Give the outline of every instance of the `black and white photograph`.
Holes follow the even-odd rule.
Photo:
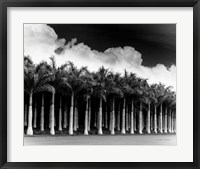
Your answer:
[[[24,101],[23,124],[22,128],[24,135],[24,146],[45,145],[146,145],[177,146],[176,108],[176,24],[63,24],[24,23],[23,27],[24,41],[24,63],[23,67],[24,71]]]

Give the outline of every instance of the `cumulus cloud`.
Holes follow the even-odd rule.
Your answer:
[[[59,47],[63,47],[65,44],[65,39],[58,39],[58,37],[54,30],[50,27],[44,24],[24,24],[24,54],[26,55],[30,55],[34,62],[38,63],[42,60],[49,60],[49,57],[54,54],[54,50]]]
[[[96,71],[99,67],[103,65],[113,71],[123,73],[125,69],[131,72],[136,73],[140,77],[147,78],[150,84],[160,82],[168,86],[172,86],[175,91],[176,89],[176,67],[177,66],[173,65],[169,68],[162,64],[158,64],[154,67],[147,67],[142,65],[142,54],[133,47],[129,46],[113,48],[109,48],[103,52],[100,52],[96,50],[92,50],[90,47],[83,43],[77,43],[77,39],[73,38],[70,42],[66,42],[65,39],[58,39],[58,37],[54,30],[49,26],[45,24],[24,24],[24,55],[30,55],[34,63],[38,63],[44,60],[50,63],[49,57],[53,55],[55,56],[58,67],[68,61],[72,61],[79,67],[83,66],[87,66],[90,71]]]

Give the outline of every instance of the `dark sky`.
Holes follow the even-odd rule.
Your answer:
[[[163,64],[169,68],[172,64],[176,65],[176,24],[51,24],[51,26],[57,34],[59,38],[65,38],[67,43],[73,38],[77,38],[78,42],[79,43],[83,42],[84,44],[89,46],[92,49],[102,52],[109,48],[114,47],[132,46],[133,47],[142,54],[143,61],[142,65],[152,67],[159,63]]]

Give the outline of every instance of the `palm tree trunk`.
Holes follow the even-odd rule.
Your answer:
[[[109,127],[110,132],[112,129],[112,111],[110,111],[110,119],[109,124],[110,122]]]
[[[56,123],[56,119],[55,110],[54,108],[54,126],[55,128],[57,124]],[[55,106],[53,107],[55,108]],[[55,99],[54,100],[55,102]]]
[[[70,114],[70,115],[69,119],[70,117],[69,122],[69,134],[72,135],[73,135],[73,118],[74,104],[74,93],[72,90],[71,101]]]
[[[127,132],[130,128],[130,114],[129,105],[127,105],[127,109],[128,121],[127,128],[128,128]]]
[[[24,126],[27,126],[27,117],[28,113],[27,108],[28,110],[28,106],[29,105],[25,104],[24,111]]]
[[[143,110],[141,115],[142,121],[142,126],[141,124],[142,128],[142,132],[145,126],[145,122]]]
[[[100,97],[100,103],[98,115],[98,134],[101,135],[103,134],[102,129],[102,97]]]
[[[35,99],[34,113],[34,119],[33,128],[37,128],[37,103]]]
[[[167,133],[167,105],[165,108],[164,122],[164,133]]]
[[[116,114],[114,109],[114,130],[117,126],[116,119]]]
[[[162,133],[163,133],[162,128],[162,103],[161,101],[160,108],[159,121],[159,132]]]
[[[153,131],[153,113],[151,111],[150,116],[150,130]]]
[[[97,130],[99,127],[99,123],[98,125],[99,121],[98,118],[99,120],[99,106],[96,114],[96,124]]]
[[[40,123],[40,130],[43,131],[44,131],[44,94],[42,94],[42,99],[41,110]]]
[[[112,102],[110,102],[110,111],[109,116],[110,114],[109,123],[109,129],[111,132],[112,124],[112,109],[111,111],[112,106]]]
[[[33,135],[32,121],[32,93],[30,93],[29,101],[29,105],[28,118],[28,122],[27,135]]]
[[[128,125],[128,115],[129,117],[128,108],[128,103],[126,106],[126,122],[125,127],[126,125],[126,131],[128,131],[129,130]]]
[[[120,103],[118,103],[118,111],[117,124],[117,130],[120,131]]]
[[[122,113],[122,127],[121,132],[122,134],[126,134],[125,127],[125,110],[126,100],[124,96],[123,110]]]
[[[143,133],[142,129],[143,129],[142,125],[143,127],[143,123],[142,110],[142,103],[140,100],[140,104],[139,117],[139,134],[142,134]]]
[[[171,109],[169,110],[168,119],[168,132],[171,133]]]
[[[56,127],[56,118],[54,113],[54,127]]]
[[[128,127],[130,130],[131,126],[131,108],[129,111],[129,115],[128,118],[129,116],[128,121]]]
[[[94,119],[94,127],[97,127],[97,111],[95,106]]]
[[[76,105],[77,107],[77,102],[75,98],[75,102],[74,100],[75,104],[74,111],[74,123],[73,128],[74,126],[74,131],[77,131],[77,115],[78,111],[77,113],[77,109]]]
[[[175,111],[174,109],[173,116],[173,132],[176,133],[176,118]]]
[[[61,131],[62,131],[62,97],[60,95],[60,100],[59,113],[59,126],[58,130]]]
[[[67,126],[67,105],[65,103],[64,111],[64,115],[63,128],[65,128],[66,130]]]
[[[111,128],[111,135],[115,135],[115,129],[114,131],[115,127],[115,100],[113,97],[113,102],[111,115],[112,119]]]
[[[91,121],[91,97],[89,100],[89,104],[88,117],[88,131],[90,131]]]
[[[79,114],[78,107],[76,107],[76,113],[77,111],[76,115],[77,119],[76,117],[76,129],[79,129]]]
[[[137,129],[137,120],[136,116],[137,118],[136,110],[134,110],[133,114],[134,112],[134,131],[138,130]]]
[[[105,125],[104,126],[105,121],[104,118],[104,113],[102,108],[102,129]]]
[[[131,119],[130,133],[130,134],[134,134],[134,100],[132,100],[131,109],[131,118],[130,121]]]
[[[50,104],[49,117],[49,129],[51,129],[51,102],[50,100]]]
[[[52,96],[50,108],[50,117],[51,117],[50,121],[51,127],[50,125],[51,129],[50,127],[50,133],[51,135],[55,135],[55,128],[54,130],[55,124],[55,110],[54,105],[55,97],[55,93],[52,93]]]
[[[154,132],[157,133],[157,107],[158,106],[154,105]]]
[[[173,116],[173,112],[172,110],[171,119],[171,133],[174,133],[174,123]]]
[[[105,106],[105,128],[108,128],[108,118],[107,107],[107,103]]]
[[[150,103],[149,101],[148,106],[147,118],[147,122],[146,129],[148,134],[152,133],[150,131]]]
[[[165,110],[164,113],[162,115],[162,129],[164,130],[165,128]],[[163,132],[164,132],[164,131],[163,131]]]
[[[51,127],[51,109],[49,112],[49,130]],[[50,102],[50,104],[51,104],[51,103]]]
[[[86,105],[85,116],[84,129],[84,135],[88,135],[88,96],[86,96]]]
[[[176,112],[174,110],[174,131],[176,134]]]

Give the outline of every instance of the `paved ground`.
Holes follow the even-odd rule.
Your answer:
[[[30,145],[171,145],[176,145],[176,134],[161,134],[141,135],[136,134],[134,135],[117,135],[113,136],[107,135],[97,136],[99,135],[85,136],[82,135],[78,136],[29,136],[25,136],[24,139],[24,144],[25,146]]]

